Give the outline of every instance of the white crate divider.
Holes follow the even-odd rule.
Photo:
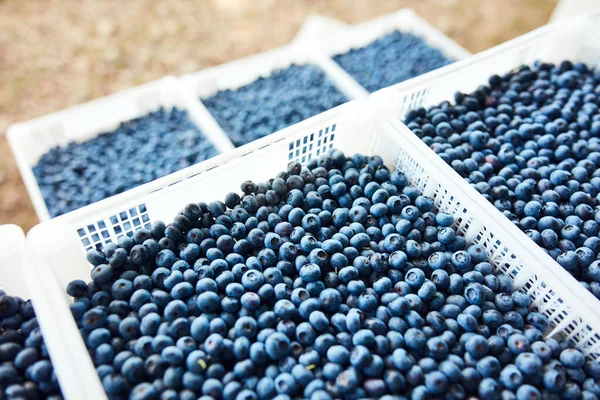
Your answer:
[[[0,225],[0,288],[4,290],[7,294],[25,299],[30,299],[30,291],[27,284],[27,280],[23,272],[23,266],[27,264],[27,257],[25,253],[26,243],[25,236],[22,230],[19,226],[11,224]]]
[[[175,106],[188,111],[188,117],[220,153],[225,152],[233,148],[229,139],[209,127],[210,122],[194,111],[187,96],[180,92],[177,78],[169,76],[137,87],[81,105],[26,122],[12,125],[7,132],[7,137],[26,187],[38,217],[42,222],[51,218],[32,169],[37,163],[42,155],[54,147],[65,145],[72,141],[83,142],[106,132],[116,129],[120,123],[140,117],[162,106],[169,109]]]
[[[272,177],[276,171],[284,169],[290,160],[308,160],[334,147],[350,154],[357,152],[380,155],[388,167],[402,170],[412,183],[434,198],[437,209],[451,212],[456,216],[455,228],[466,236],[469,242],[483,245],[496,270],[508,272],[516,287],[532,296],[534,307],[550,318],[552,329],[547,335],[557,335],[568,338],[592,360],[599,356],[600,311],[593,296],[580,288],[578,282],[550,259],[541,249],[529,245],[527,237],[491,205],[481,201],[480,195],[463,180],[400,122],[381,120],[366,100],[346,104],[235,150],[122,194],[43,223],[33,228],[28,235],[28,243],[45,283],[55,322],[54,329],[69,337],[69,341],[79,341],[77,348],[81,350],[83,343],[77,330],[65,332],[71,325],[67,324],[69,299],[63,290],[71,279],[89,279],[90,268],[84,257],[85,246],[77,233],[80,228],[94,222],[105,221],[125,210],[144,204],[151,222],[157,220],[170,221],[187,202],[221,200],[226,193],[239,190],[239,182],[249,179],[259,182]],[[96,375],[87,371],[74,381],[89,382],[98,381]],[[72,360],[90,359],[86,351],[79,351]],[[117,240],[113,229],[111,239]]]

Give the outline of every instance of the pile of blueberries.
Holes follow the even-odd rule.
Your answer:
[[[91,249],[86,256],[93,266],[90,283],[78,280],[69,283],[67,293],[75,298],[71,309],[109,398],[235,400],[308,398],[313,400],[374,398],[389,399],[461,399],[472,396],[488,399],[595,399],[600,397],[600,363],[587,360],[567,342],[544,337],[550,323],[544,315],[529,309],[532,300],[525,292],[513,291],[511,278],[494,272],[482,246],[470,245],[453,229],[454,216],[434,210],[434,202],[409,185],[404,174],[387,170],[379,156],[346,156],[338,150],[308,162],[306,167],[294,162],[268,183],[243,182],[240,195],[230,192],[222,202],[188,204],[169,225],[155,221],[150,230],[140,229],[101,249]]]
[[[20,298],[7,295],[4,291],[0,290],[0,399],[62,399],[60,390],[35,314],[31,301],[24,301]]]
[[[45,153],[33,169],[34,174],[50,214],[55,217],[133,188],[200,162],[217,155],[217,151],[187,116],[187,111],[175,108],[167,110],[161,108],[145,116],[123,123],[114,131],[101,134],[85,142],[80,143],[72,142],[65,146],[58,146]]]
[[[412,130],[457,172],[470,183],[585,287],[600,299],[600,237],[600,131],[599,92],[600,74],[584,65],[566,61],[557,65],[542,63],[522,67],[505,75],[489,77],[488,86],[482,86],[470,94],[456,93],[454,105],[445,102],[427,109],[421,108],[408,113],[405,121]]]
[[[293,65],[287,68],[275,71],[269,77],[262,77],[249,84],[234,90],[224,90],[201,100],[228,136],[234,145],[238,147],[273,133],[337,106],[347,101],[345,97],[318,67],[311,65]]]
[[[402,33],[398,31],[394,32],[380,38],[368,45],[358,49],[353,49],[343,54],[336,55],[333,59],[369,92],[373,92],[423,74],[451,63],[439,50],[430,47],[420,38],[409,33]]]

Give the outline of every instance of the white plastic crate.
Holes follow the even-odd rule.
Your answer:
[[[43,276],[46,270],[38,270],[37,266],[32,261],[24,233],[21,228],[15,225],[0,225],[0,287],[12,296],[17,296],[27,300],[31,299],[36,315],[42,333],[63,394],[67,399],[100,399],[104,397],[103,389],[98,380],[90,382],[86,387],[75,379],[81,372],[96,373],[89,357],[82,360],[72,358],[77,354],[87,350],[80,337],[75,323],[68,308],[54,309],[48,289],[55,289],[57,284],[49,285]],[[74,334],[79,336],[78,340],[71,342],[68,337]],[[56,316],[60,316],[61,326],[56,326]],[[94,392],[102,393],[102,397],[95,397]]]
[[[420,38],[429,46],[439,50],[450,60],[460,60],[468,57],[472,54],[409,9],[401,9],[401,10],[351,26],[325,39],[317,35],[305,38],[304,44],[314,46],[330,57],[346,53],[351,50],[364,47],[378,39],[395,31],[412,34]],[[331,71],[340,76],[344,75],[350,79],[355,80],[344,69],[334,62],[335,68]],[[361,86],[360,97],[365,97],[369,95],[368,91]]]
[[[311,48],[308,41],[303,38],[301,40],[297,40],[286,46],[213,67],[194,73],[185,75],[180,78],[180,85],[189,97],[189,101],[197,114],[202,116],[209,122],[207,126],[217,135],[227,136],[224,131],[201,100],[227,89],[234,90],[247,85],[262,77],[268,77],[275,71],[287,68],[293,64],[302,65],[308,64],[313,65],[321,69],[340,92],[350,100],[365,97],[362,88],[350,77],[346,73],[340,74],[339,69],[333,61]]]
[[[293,41],[293,43],[302,42],[307,40],[311,40],[316,37],[322,38],[331,36],[333,34],[338,34],[348,28],[348,25],[343,22],[337,20],[320,14],[313,14],[306,19]]]
[[[83,142],[106,132],[116,129],[120,123],[140,117],[156,110],[161,106],[169,109],[174,106],[188,111],[188,116],[206,138],[211,141],[218,152],[226,152],[233,147],[227,138],[207,127],[207,121],[191,107],[187,96],[180,93],[177,79],[171,75],[156,81],[81,105],[26,122],[12,125],[7,132],[8,140],[37,215],[42,222],[51,218],[32,169],[44,153],[56,146],[65,145],[72,141]]]
[[[600,38],[599,34],[600,11],[595,11],[590,13],[557,22],[537,29],[529,33],[463,60],[402,83],[381,90],[372,94],[369,99],[372,108],[379,118],[387,119],[402,120],[408,111],[420,107],[428,107],[444,101],[454,102],[454,94],[458,91],[468,94],[487,82],[492,74],[502,75],[523,65],[532,63],[537,60],[556,63],[566,60],[574,62],[583,62],[592,67],[600,68]],[[564,271],[564,281],[573,286],[573,290],[579,290],[583,302],[596,309],[600,309],[600,300],[578,285],[577,280]],[[509,223],[507,218],[473,189],[469,188],[474,196],[478,196],[482,204],[498,222]],[[527,244],[544,254],[545,263],[550,269],[557,270],[562,268],[555,261],[522,235],[520,235]],[[413,140],[420,141],[415,134]]]
[[[27,264],[25,235],[19,226],[10,224],[0,225],[0,287],[10,295],[20,297],[24,299],[29,299],[30,295],[23,269],[23,267]]]
[[[372,94],[372,98],[377,102],[377,107],[389,117],[403,117],[410,110],[420,107],[427,107],[445,101],[454,101],[454,92],[470,93],[479,86],[487,83],[490,75],[506,73],[525,64],[530,64],[537,60],[558,63],[564,60],[575,62],[583,62],[592,67],[600,67],[600,10],[584,15],[563,20],[537,29],[529,33],[457,62],[404,82],[386,88]]]
[[[600,68],[600,32],[600,10],[541,27],[527,34],[465,59],[410,80],[373,93],[369,98],[371,108],[378,118],[396,121],[403,119],[407,112],[415,108],[432,106],[444,101],[454,102],[454,92],[470,93],[483,84],[487,84],[488,77],[494,74],[501,75],[525,64],[530,64],[537,60],[558,63],[564,60],[575,62],[583,62],[592,67]],[[567,272],[540,248],[532,243],[516,226],[508,227],[513,224],[500,212],[457,174],[454,175],[466,192],[472,196],[495,222],[493,226],[502,225],[514,232],[514,237],[521,241],[538,260],[536,264],[542,266],[537,272],[547,281],[547,271],[555,271],[560,276],[564,286],[580,297],[582,303],[591,311],[600,309],[600,300],[579,285],[576,279]],[[587,341],[586,333],[582,335],[572,323],[572,314],[568,317],[561,317],[561,323],[557,325],[557,330],[564,330],[570,338]],[[594,337],[593,357],[600,357],[599,337]],[[409,139],[421,146],[427,148],[416,135],[412,134]],[[515,252],[528,266],[535,265],[525,261],[521,252]],[[541,293],[553,287],[549,285],[538,289]],[[596,316],[591,319],[584,319],[588,323],[599,318]],[[556,291],[563,297],[566,289]],[[587,334],[591,339],[595,334],[588,330]],[[526,285],[534,285],[534,281],[528,281]],[[449,167],[436,156],[437,161]],[[517,277],[519,282],[524,282],[521,278]]]
[[[600,3],[596,0],[560,0],[556,6],[550,18],[550,22],[554,22],[562,19],[571,17],[580,14],[588,12],[600,7]]]
[[[72,321],[67,324],[69,299],[64,290],[71,279],[89,279],[90,267],[84,257],[85,241],[89,236],[81,237],[79,231],[92,227],[107,226],[108,238],[97,241],[98,245],[117,240],[118,236],[111,227],[113,216],[143,206],[149,221],[161,220],[169,222],[186,203],[221,199],[230,191],[239,192],[239,184],[245,180],[264,181],[285,168],[290,160],[305,162],[334,147],[348,153],[380,154],[387,166],[402,170],[412,183],[434,198],[437,209],[455,214],[457,231],[464,234],[469,243],[478,243],[485,247],[489,257],[496,270],[505,272],[514,280],[515,286],[531,295],[535,307],[550,319],[553,329],[547,335],[559,335],[570,340],[589,357],[594,359],[600,356],[600,311],[589,298],[589,294],[564,270],[551,262],[551,258],[536,246],[530,246],[527,237],[486,202],[482,202],[479,194],[466,183],[401,123],[393,121],[380,122],[372,116],[369,104],[363,100],[346,104],[230,152],[114,197],[43,223],[33,228],[28,235],[28,243],[47,286],[52,292],[52,309],[55,325],[47,329],[61,330],[75,342],[78,330],[67,331]],[[81,371],[76,383],[99,382],[95,373]],[[90,359],[86,351],[75,355],[75,360]]]

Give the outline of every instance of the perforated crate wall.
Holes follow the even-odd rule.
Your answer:
[[[425,87],[402,97],[401,102],[399,106],[399,115],[405,115],[409,111],[423,106],[427,100],[430,92],[430,87]]]
[[[134,231],[141,228],[150,229],[151,223],[145,204],[139,204],[139,205],[112,215],[107,218],[80,227],[77,231],[81,242],[86,251],[92,248],[102,249],[108,243],[117,242],[119,238],[125,235],[131,237]]]
[[[333,124],[303,137],[295,140],[289,143],[288,159],[291,161],[296,161],[304,164],[313,158],[318,157],[324,154],[329,150],[333,148],[334,139],[335,139],[336,124]]]
[[[487,78],[494,73],[503,74],[522,65],[530,64],[538,58],[539,50],[546,40],[543,36],[530,39],[511,48],[503,50],[501,58],[495,57],[483,58],[464,65],[461,69],[448,71],[444,74],[435,71],[420,78],[394,85],[389,88],[399,93],[398,103],[395,114],[403,120],[408,111],[437,104],[443,101],[454,103],[454,93],[458,91],[466,93],[471,92],[481,85],[488,84]],[[427,79],[430,74],[434,76]]]
[[[443,189],[442,183],[435,182],[427,176],[418,161],[404,151],[399,150],[395,167],[406,175],[410,184],[417,187],[423,192],[434,199],[436,210],[449,213],[455,216],[454,228],[460,233],[464,235],[468,242],[481,245],[485,250],[489,261],[492,265],[496,273],[505,273],[513,280],[515,288],[528,294],[532,299],[532,307],[550,319],[552,328],[546,335],[551,336],[562,330],[568,333],[563,337],[575,344],[588,343],[588,346],[577,346],[585,349],[586,355],[593,359],[600,358],[600,335],[597,334],[579,318],[575,316],[555,292],[550,289],[535,275],[522,265],[514,254],[484,226],[477,224],[467,209],[462,206],[450,193]]]

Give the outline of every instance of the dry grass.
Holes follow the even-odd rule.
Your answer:
[[[190,72],[286,44],[294,37],[306,17],[314,13],[320,13],[350,23],[355,23],[405,7],[409,7],[468,49],[476,52],[517,36],[542,25],[547,21],[555,5],[556,0],[391,0],[369,1],[265,0],[257,2],[237,0],[171,1],[130,1],[98,0],[93,2],[0,0],[0,124],[0,133],[14,122],[23,121],[153,80],[167,74],[179,74]],[[17,223],[26,230],[38,222],[4,136],[0,138],[0,223]]]

